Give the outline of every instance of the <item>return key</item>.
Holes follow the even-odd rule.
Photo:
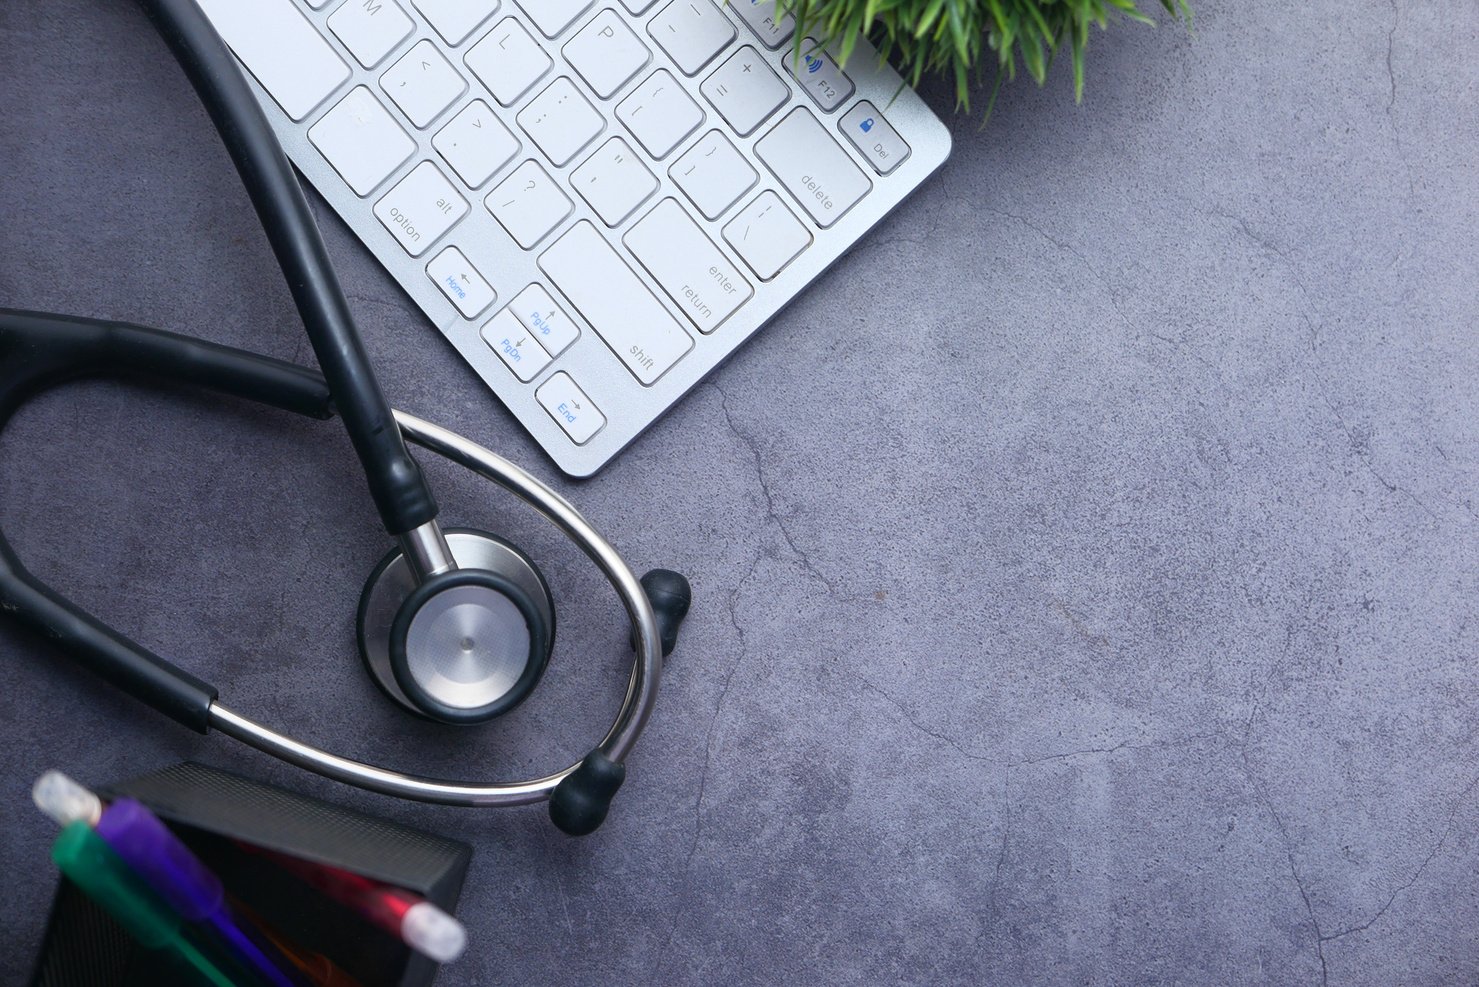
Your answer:
[[[624,239],[627,246],[674,302],[702,333],[709,334],[754,294],[751,286],[673,198],[666,198],[630,230]]]

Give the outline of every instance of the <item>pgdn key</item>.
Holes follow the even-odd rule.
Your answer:
[[[673,301],[702,333],[711,333],[754,294],[751,287],[673,198],[668,198],[659,204],[626,235],[625,243]]]

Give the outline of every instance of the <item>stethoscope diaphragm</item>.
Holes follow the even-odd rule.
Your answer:
[[[389,698],[411,712],[444,722],[466,724],[486,721],[514,708],[528,696],[543,674],[553,645],[555,616],[549,588],[533,561],[513,545],[487,532],[463,528],[444,532],[458,569],[417,582],[401,549],[390,552],[372,572],[362,594],[357,618],[360,653],[374,681]]]

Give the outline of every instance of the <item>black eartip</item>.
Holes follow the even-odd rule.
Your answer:
[[[549,801],[550,818],[558,829],[570,836],[583,836],[594,832],[605,820],[612,800],[624,780],[626,766],[612,760],[599,750],[594,750],[586,756],[578,767],[555,787]]]
[[[684,576],[674,571],[665,569],[653,569],[641,577],[640,582],[649,599],[657,619],[661,636],[663,656],[668,657],[675,648],[679,626],[690,609],[692,598],[691,586]]]

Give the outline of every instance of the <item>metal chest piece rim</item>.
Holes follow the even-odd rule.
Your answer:
[[[371,572],[358,605],[357,634],[361,657],[373,681],[391,701],[420,717],[453,724],[483,723],[513,709],[531,693],[545,670],[553,642],[556,618],[549,589],[537,567],[521,550],[493,534],[470,528],[446,529],[446,541],[459,568],[418,584],[400,548],[390,551]]]

